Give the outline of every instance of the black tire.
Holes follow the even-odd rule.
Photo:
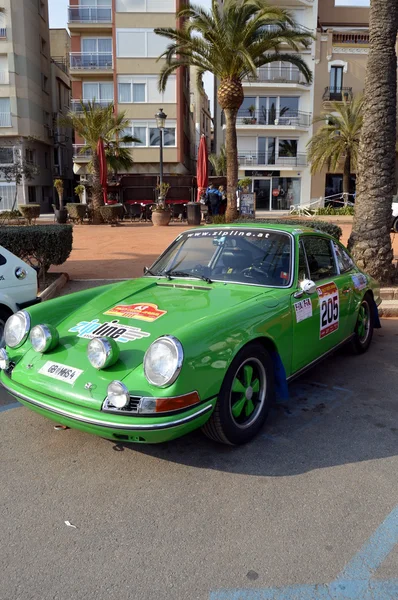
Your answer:
[[[398,233],[398,217],[396,218],[395,219],[393,223],[392,228],[394,232]]]
[[[4,307],[0,307],[0,348],[4,347],[4,330],[6,322],[11,315],[13,314],[12,311]]]
[[[352,350],[356,354],[363,354],[368,350],[372,341],[374,329],[374,317],[373,313],[374,307],[374,301],[370,294],[366,294],[361,303],[355,328],[354,337],[351,343]]]
[[[275,393],[273,365],[270,355],[260,343],[251,343],[241,350],[231,363],[223,382],[215,409],[209,420],[202,428],[205,435],[215,441],[231,445],[239,445],[249,442],[262,428],[267,418],[270,408],[274,401]]]

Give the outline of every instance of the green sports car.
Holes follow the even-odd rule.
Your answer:
[[[211,439],[231,445],[246,443],[262,428],[277,393],[286,394],[288,381],[300,374],[343,344],[349,343],[356,353],[366,352],[371,342],[374,328],[380,326],[377,307],[380,303],[378,283],[356,267],[344,246],[328,235],[309,229],[290,226],[255,224],[200,227],[182,233],[140,278],[68,295],[16,313],[7,322],[5,330],[6,348],[0,350],[1,384],[25,405],[65,426],[73,427],[117,441],[155,443],[174,439],[200,427]]]

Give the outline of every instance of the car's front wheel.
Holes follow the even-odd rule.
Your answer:
[[[361,354],[367,351],[372,341],[374,329],[373,308],[373,304],[374,302],[370,294],[366,294],[362,301],[359,309],[357,321],[352,342],[353,351],[357,354]]]
[[[223,382],[215,409],[208,422],[204,425],[203,430],[208,437],[218,442],[233,445],[243,444],[251,440],[261,429],[267,417],[274,398],[274,388],[273,365],[270,355],[260,343],[252,343],[241,350],[232,362]]]

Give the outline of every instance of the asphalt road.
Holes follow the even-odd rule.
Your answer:
[[[268,600],[331,600],[398,599],[398,457],[398,321],[383,321],[383,330],[376,332],[374,344],[368,354],[359,358],[342,351],[290,387],[291,399],[278,405],[260,437],[245,447],[233,449],[216,445],[197,433],[163,446],[126,446],[71,430],[55,431],[52,423],[25,408],[9,408],[14,401],[0,391],[1,468],[0,473],[0,600]],[[372,586],[379,592],[366,595]],[[77,528],[65,526],[67,520]]]

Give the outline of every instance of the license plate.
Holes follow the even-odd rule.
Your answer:
[[[39,371],[39,373],[57,380],[66,382],[67,383],[73,385],[77,379],[83,372],[83,371],[72,367],[51,361],[47,361],[43,367]]]

